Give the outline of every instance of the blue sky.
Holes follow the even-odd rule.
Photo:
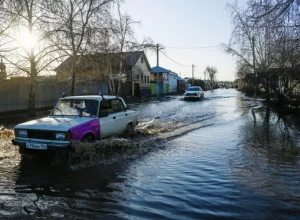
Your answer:
[[[142,25],[136,25],[134,29],[135,30],[136,38],[139,42],[148,37],[152,39],[154,43],[158,43],[165,46],[164,52],[168,57],[183,65],[178,65],[160,52],[160,66],[178,73],[182,77],[192,77],[192,64],[196,65],[194,73],[195,78],[204,78],[204,70],[207,65],[214,66],[218,69],[217,80],[234,80],[235,76],[235,58],[230,55],[224,53],[221,48],[217,47],[202,49],[177,49],[169,47],[179,47],[183,48],[200,47],[216,46],[222,43],[228,43],[232,29],[230,16],[226,6],[228,3],[232,3],[232,0],[126,0],[124,6],[124,10],[131,16],[133,20],[140,21]],[[147,57],[150,63],[151,67],[156,66],[156,53],[151,51],[146,51]],[[246,1],[240,0],[239,4]]]

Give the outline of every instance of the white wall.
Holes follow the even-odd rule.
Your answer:
[[[136,75],[140,76],[138,78],[139,80],[135,82],[141,83],[140,84],[140,89],[145,88],[150,88],[150,71],[147,66],[145,59],[146,58],[142,55],[138,60],[133,69],[133,79],[136,79]],[[134,81],[132,84],[132,90],[134,93]],[[142,59],[143,57],[143,61],[142,63]]]

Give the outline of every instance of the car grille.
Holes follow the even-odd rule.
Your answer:
[[[28,138],[43,139],[51,140],[55,140],[55,132],[51,131],[37,130],[27,130],[28,134]]]
[[[197,96],[197,93],[187,93],[186,96]]]

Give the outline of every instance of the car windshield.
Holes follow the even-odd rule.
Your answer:
[[[66,99],[62,100],[59,100],[50,115],[55,116],[75,116],[92,117],[96,117],[97,115],[98,105],[98,101],[96,100],[72,99]]]
[[[199,91],[200,90],[199,87],[191,87],[190,89],[189,87],[187,91]]]

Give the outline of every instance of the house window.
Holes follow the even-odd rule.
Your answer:
[[[147,83],[149,84],[150,83],[149,76],[147,76]]]
[[[145,85],[147,82],[147,78],[148,77],[144,76],[144,81]]]
[[[141,63],[143,63],[143,57],[141,57]]]
[[[137,81],[139,81],[139,74],[137,74],[136,77],[137,77]]]

